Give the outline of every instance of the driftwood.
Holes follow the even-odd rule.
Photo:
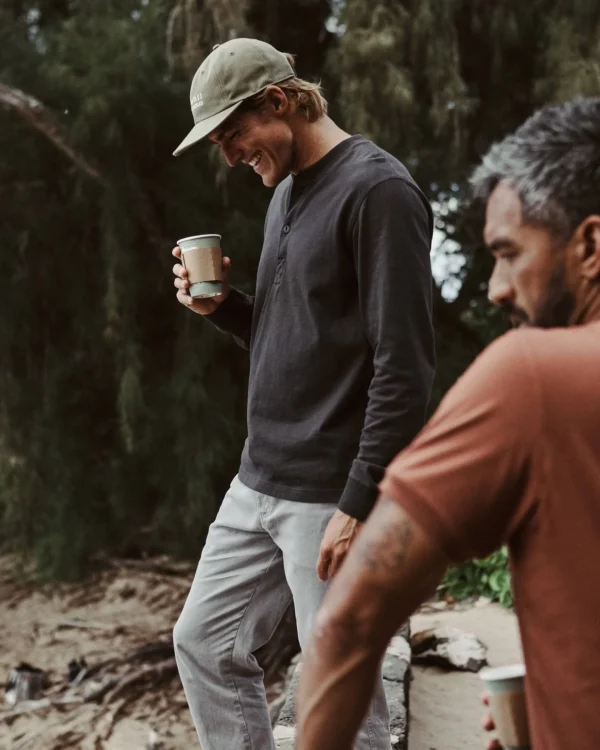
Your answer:
[[[123,626],[104,623],[87,621],[76,618],[74,619],[60,620],[56,625],[57,630],[68,629],[84,629],[121,632],[124,630]]]

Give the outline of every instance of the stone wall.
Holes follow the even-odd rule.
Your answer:
[[[383,663],[383,674],[385,690],[390,711],[391,743],[394,750],[407,750],[408,738],[408,706],[410,675],[411,649],[409,643],[409,629],[406,625],[392,640],[387,650]],[[301,670],[302,663],[299,657],[294,662],[290,671],[289,681],[282,707],[278,712],[278,716],[273,716],[275,724],[274,733],[278,750],[293,750],[295,739],[295,693]]]

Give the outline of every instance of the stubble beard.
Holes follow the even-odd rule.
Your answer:
[[[543,297],[536,307],[533,323],[536,327],[545,328],[564,327],[570,325],[576,304],[575,294],[568,288],[565,264],[560,262],[552,272]]]

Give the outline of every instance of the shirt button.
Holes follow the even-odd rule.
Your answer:
[[[291,225],[288,224],[284,225],[283,230],[285,234],[288,234],[290,230],[290,226]]]

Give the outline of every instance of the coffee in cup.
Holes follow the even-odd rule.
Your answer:
[[[192,236],[180,239],[177,243],[181,250],[182,263],[188,273],[188,279],[190,283],[189,292],[190,296],[197,299],[213,297],[222,294],[221,234],[205,234]]]
[[[484,681],[489,701],[489,706],[500,743],[505,750],[530,750],[530,742],[524,688],[525,668],[523,664],[501,667],[491,667],[482,669],[479,673],[480,678]]]

